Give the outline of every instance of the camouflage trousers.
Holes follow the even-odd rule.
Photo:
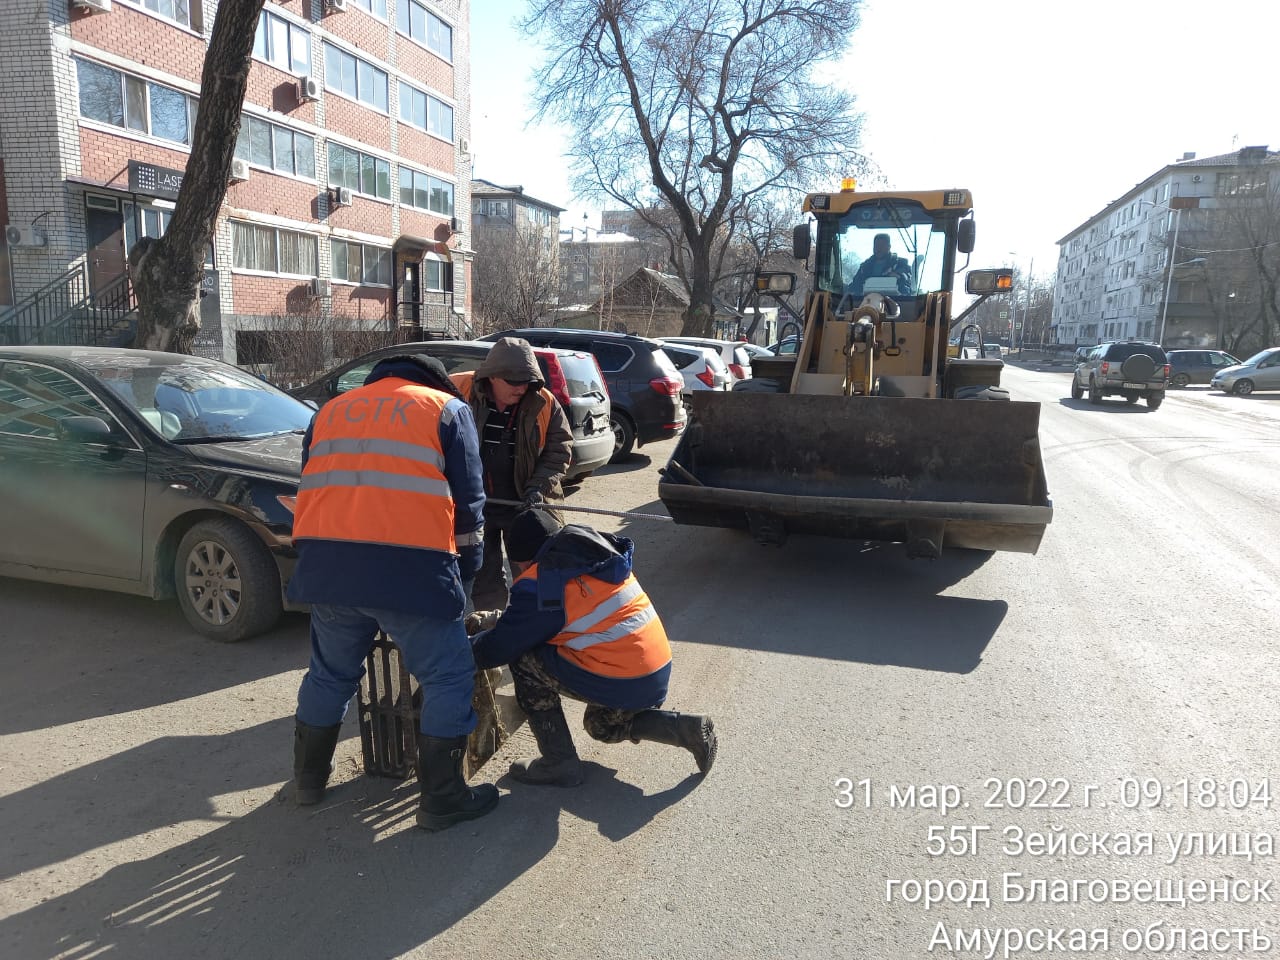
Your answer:
[[[594,703],[564,685],[545,668],[536,650],[524,654],[510,665],[517,702],[526,713],[559,709],[562,695],[587,704],[584,716],[584,729],[593,739],[606,743],[618,743],[631,738],[630,734],[632,718],[641,711],[605,707]]]

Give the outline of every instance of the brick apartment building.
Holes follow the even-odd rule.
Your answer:
[[[302,317],[330,322],[333,330],[377,328],[404,336],[464,330],[469,314],[469,252],[466,241],[470,186],[469,0],[267,0],[260,18],[233,173],[210,252],[197,351],[238,363],[258,331]],[[71,278],[66,297],[93,296],[126,289],[125,253],[138,238],[164,232],[186,166],[203,62],[218,0],[38,0],[30,15],[8,16],[0,40],[0,222],[10,226],[0,257],[0,334],[8,319],[10,343],[22,307]]]

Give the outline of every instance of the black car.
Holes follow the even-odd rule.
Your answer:
[[[1238,365],[1242,362],[1225,351],[1202,349],[1178,349],[1168,351],[1167,355],[1170,369],[1170,377],[1169,382],[1171,387],[1182,388],[1192,384],[1209,384],[1216,373],[1230,366]]]
[[[610,399],[600,369],[591,355],[583,351],[534,348],[548,390],[557,398],[569,419],[573,435],[573,458],[566,474],[566,481],[582,480],[611,459],[614,446],[610,425]],[[330,371],[312,383],[290,391],[296,397],[321,405],[336,396],[361,385],[378,361],[390,356],[419,353],[437,358],[449,373],[474,371],[492,348],[492,343],[480,341],[423,341],[385,347],[357,358]]]
[[[175,595],[194,629],[219,641],[239,641],[266,630],[277,621],[283,606],[283,591],[296,559],[291,540],[293,502],[300,474],[302,438],[314,410],[235,366],[193,356],[100,347],[0,347],[0,575],[163,598]]]
[[[613,462],[625,459],[636,445],[669,439],[679,435],[686,425],[687,415],[681,401],[684,378],[656,340],[631,335],[591,330],[563,328],[523,328],[491,334],[480,339],[492,342],[507,336],[524,338],[535,346],[585,351],[594,355],[605,377],[611,400],[611,421],[614,437]]]

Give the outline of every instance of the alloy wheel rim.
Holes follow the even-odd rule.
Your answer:
[[[242,603],[242,585],[238,568],[231,553],[223,544],[206,539],[194,545],[185,561],[185,586],[189,603],[202,620],[212,625],[225,625],[235,618]]]

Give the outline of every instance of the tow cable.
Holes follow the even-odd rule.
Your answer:
[[[531,505],[534,508],[562,512],[574,512],[622,518],[674,522],[670,516],[569,505],[544,501]],[[524,502],[504,499],[488,498],[485,503],[502,506],[525,507]]]

